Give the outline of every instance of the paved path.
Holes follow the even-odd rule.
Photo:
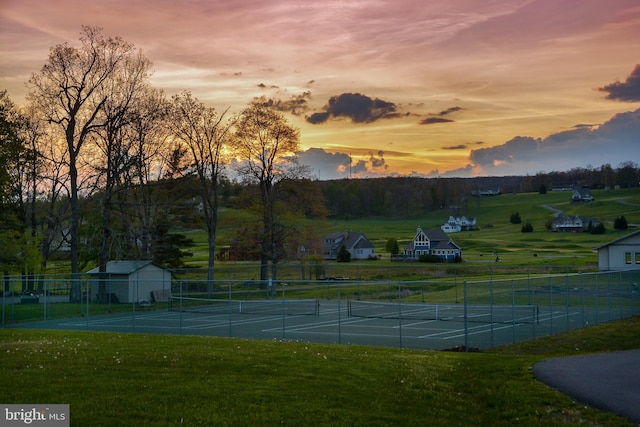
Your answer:
[[[583,403],[596,408],[617,413],[635,422],[640,424],[640,349],[625,351],[550,359],[536,364],[533,369],[534,375],[541,381]]]

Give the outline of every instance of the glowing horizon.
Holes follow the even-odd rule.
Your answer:
[[[170,96],[185,89],[207,104],[237,113],[258,95],[276,100],[291,124],[301,129],[302,160],[316,169],[323,180],[345,176],[344,155],[362,168],[358,176],[421,175],[461,176],[527,174],[606,164],[614,166],[640,157],[637,136],[640,132],[640,58],[632,55],[640,50],[640,4],[631,0],[557,2],[553,0],[433,1],[425,3],[415,0],[386,1],[342,0],[303,3],[289,0],[187,1],[180,2],[140,0],[38,2],[34,0],[0,0],[0,85],[18,105],[23,105],[28,77],[45,64],[50,46],[66,42],[76,47],[82,24],[102,27],[104,36],[119,36],[141,49],[154,64],[153,85]]]

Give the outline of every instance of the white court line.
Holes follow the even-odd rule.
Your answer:
[[[354,319],[352,320],[340,320],[342,321],[335,320],[320,322],[316,322],[310,325],[307,325],[289,328],[287,326],[287,331],[291,330],[300,331],[309,330],[319,328],[323,328],[333,326],[337,327],[338,326],[352,325],[358,323],[363,323],[370,322],[380,319],[366,318],[351,318],[347,317],[346,319]],[[271,328],[261,330],[264,332],[272,332],[278,330],[282,330],[282,326],[278,328]],[[390,327],[381,326],[370,326],[371,328],[382,329],[387,329]]]

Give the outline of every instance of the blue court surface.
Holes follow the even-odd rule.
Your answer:
[[[418,349],[441,350],[462,347],[489,348],[555,333],[581,314],[564,310],[541,312],[532,320],[517,322],[476,320],[471,316],[466,320],[460,316],[442,317],[437,320],[422,320],[396,316],[392,318],[368,317],[352,317],[346,301],[320,300],[317,314],[297,314],[239,313],[231,310],[219,309],[213,312],[194,312],[170,311],[165,308],[114,314],[67,319],[60,319],[20,324],[14,327],[67,330],[103,331],[127,333],[195,335],[257,339],[368,345]]]

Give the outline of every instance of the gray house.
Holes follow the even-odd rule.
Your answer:
[[[640,269],[640,230],[631,233],[595,248],[598,252],[598,264],[599,270],[623,270]]]
[[[594,218],[588,217],[583,217],[578,215],[572,216],[566,216],[558,215],[551,225],[551,230],[555,232],[581,232],[589,230],[589,226],[596,227],[600,225],[600,221]]]
[[[165,295],[171,290],[171,271],[150,261],[109,261],[106,266],[107,294],[114,294],[118,302],[127,303],[146,301],[153,301],[152,292],[159,291]],[[98,294],[100,279],[99,268],[95,268],[86,273],[91,276],[91,294],[94,299]]]
[[[331,260],[337,259],[338,252],[341,246],[344,245],[346,249],[351,255],[351,260],[357,260],[370,259],[375,257],[375,250],[373,244],[361,233],[357,233],[349,231],[345,231],[332,234],[323,238],[323,255],[324,259]]]

